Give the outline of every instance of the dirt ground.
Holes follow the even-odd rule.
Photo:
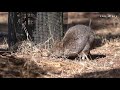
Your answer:
[[[41,52],[38,50],[35,51],[37,52],[25,53],[29,50],[26,51],[15,53],[6,52],[0,51],[0,77],[3,78],[119,78],[120,76],[120,36],[119,15],[115,13],[116,14],[110,13],[100,13],[96,12],[90,13],[85,13],[71,12],[69,13],[68,14],[68,18],[69,19],[64,22],[68,25],[68,28],[76,24],[82,24],[89,25],[91,19],[91,26],[95,32],[96,33],[96,37],[94,47],[91,51],[92,56],[91,57],[92,60],[84,60],[77,61],[79,60],[74,60],[59,58],[46,57],[46,52],[43,51],[45,56],[41,56]],[[0,44],[1,48],[5,49],[8,47],[6,43]],[[111,17],[107,16],[111,15]],[[28,45],[27,43],[24,44]]]

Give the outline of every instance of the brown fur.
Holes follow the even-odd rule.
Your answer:
[[[91,47],[94,40],[94,33],[92,29],[84,25],[77,25],[75,26],[74,26],[70,28],[69,28],[61,42],[56,42],[53,49],[52,50],[54,55],[55,55],[59,57],[60,56],[73,57],[77,57],[78,55],[78,54],[83,56],[83,54],[88,55],[90,54]]]

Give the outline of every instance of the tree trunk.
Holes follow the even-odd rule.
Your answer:
[[[8,43],[10,48],[14,46],[17,42],[22,41],[28,39],[27,35],[29,34],[29,39],[33,41],[37,44],[42,43],[40,44],[45,44],[47,41],[47,45],[48,43],[49,45],[55,41],[53,40],[61,40],[61,39],[63,35],[63,13],[61,12],[9,12],[8,21]]]
[[[54,40],[61,40],[61,38],[63,35],[63,16],[62,12],[37,12],[36,25],[36,27],[34,33],[34,41],[37,43],[43,43],[49,39],[53,37]]]

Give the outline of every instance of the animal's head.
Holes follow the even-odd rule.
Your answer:
[[[61,41],[57,41],[53,44],[53,48],[51,50],[52,55],[53,53],[53,56],[59,56],[63,55],[63,43]]]

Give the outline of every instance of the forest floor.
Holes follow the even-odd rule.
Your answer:
[[[120,29],[117,25],[117,27],[114,27],[100,28],[96,30],[95,29],[96,35],[96,41],[95,48],[91,50],[92,57],[91,55],[92,60],[79,60],[81,61],[75,60],[65,59],[61,58],[57,58],[47,57],[46,52],[48,51],[43,50],[42,53],[44,56],[41,55],[41,50],[40,52],[37,48],[33,51],[29,51],[28,47],[26,46],[30,44],[28,42],[24,43],[23,44],[24,47],[26,45],[22,51],[15,53],[8,52],[2,50],[6,50],[8,46],[7,47],[6,41],[1,44],[0,47],[2,49],[0,52],[0,77],[3,78],[119,78],[120,76]]]

